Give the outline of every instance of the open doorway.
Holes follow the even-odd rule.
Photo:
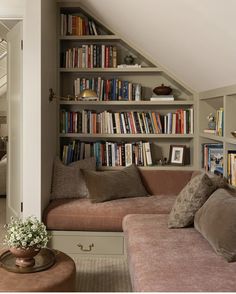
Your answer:
[[[7,151],[7,144],[9,133],[8,126],[9,128],[8,121],[8,106],[7,93],[8,89],[7,85],[8,69],[7,65],[8,51],[7,37],[9,32],[15,27],[20,20],[14,19],[0,19],[0,222],[1,224],[6,222],[6,208],[7,186],[7,164],[9,155]]]

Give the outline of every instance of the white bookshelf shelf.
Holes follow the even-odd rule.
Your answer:
[[[224,137],[215,135],[214,134],[200,133],[200,137],[216,141],[222,142],[224,141]]]
[[[120,37],[119,37],[115,35],[85,35],[81,36],[61,36],[60,35],[59,40],[63,41],[119,41],[121,40]]]
[[[162,105],[166,105],[171,106],[171,105],[175,106],[188,105],[190,106],[194,104],[194,101],[192,100],[185,100],[165,101],[146,101],[142,100],[144,101],[59,101],[60,105],[73,105],[84,106],[82,105],[89,106],[106,106],[110,105],[119,106],[125,105],[123,106],[137,106]]]
[[[84,139],[88,138],[101,139],[106,139],[106,140],[118,138],[127,139],[131,138],[136,139],[136,138],[141,139],[151,139],[151,138],[155,139],[159,138],[166,139],[191,139],[195,136],[191,134],[89,134],[75,133],[71,133],[63,134],[65,133],[60,133],[60,137],[63,138],[73,138]]]
[[[161,72],[163,71],[159,69],[154,67],[143,67],[139,68],[133,67],[135,68],[61,68],[58,70],[62,73],[98,73],[96,72],[103,73],[145,73],[156,73]]]

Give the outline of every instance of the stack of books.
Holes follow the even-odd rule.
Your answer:
[[[135,111],[125,112],[116,112],[104,111],[100,113],[96,113],[95,111],[87,110],[83,110],[80,112],[69,111],[62,109],[60,113],[60,129],[61,133],[73,133],[96,134],[170,134],[193,134],[193,109],[185,109],[187,110],[180,109],[173,113],[168,113],[165,115],[161,115],[157,112],[139,112]]]
[[[94,21],[83,15],[63,14],[61,14],[61,36],[71,35],[75,35],[79,36],[84,35],[98,35],[99,33],[98,29]]]
[[[202,167],[206,170],[204,171],[210,172],[214,174],[218,174],[223,175],[223,144],[221,143],[204,143],[206,144],[202,144]]]
[[[85,89],[90,89],[96,92],[98,97],[100,101],[132,101],[130,100],[136,101],[140,99],[137,94],[137,90],[142,91],[142,88],[140,84],[135,83],[125,80],[121,80],[117,78],[109,79],[105,79],[101,77],[95,77],[91,78],[77,78],[74,82],[74,93],[76,97]]]
[[[80,47],[66,49],[66,51],[62,53],[62,67],[69,68],[117,68],[117,47],[112,45],[98,44],[93,44],[89,45],[85,44]]]
[[[172,95],[156,95],[151,97],[150,96],[150,101],[164,101],[162,102],[167,101],[174,101],[174,96]]]
[[[228,163],[227,168],[227,176],[229,184],[236,186],[236,150],[228,150],[227,159]]]
[[[75,140],[67,144],[64,144],[62,148],[62,161],[65,165],[75,161],[94,156],[96,159],[97,166],[109,166],[113,167],[120,166],[128,166],[134,163],[139,166],[149,166],[153,164],[152,159],[151,151],[151,147],[149,142],[131,142],[127,143],[107,142],[82,142]]]

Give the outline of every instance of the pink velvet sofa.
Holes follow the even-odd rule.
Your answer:
[[[123,221],[123,227],[127,249],[129,269],[133,291],[138,292],[223,292],[236,292],[236,282],[235,278],[236,268],[236,262],[229,263],[222,257],[217,255],[207,241],[193,227],[180,229],[168,229],[167,224],[168,214],[138,214],[126,216]]]
[[[146,197],[125,198],[101,203],[92,203],[87,199],[59,199],[51,201],[44,213],[44,222],[49,230],[101,231],[116,232],[122,232],[122,221],[125,216],[129,214],[165,214],[169,213],[177,195],[192,177],[194,171],[171,171],[149,170],[140,170],[141,176],[144,184],[150,196]]]

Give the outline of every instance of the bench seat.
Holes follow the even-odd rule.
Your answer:
[[[97,231],[118,232],[122,232],[122,220],[125,215],[130,214],[141,214],[146,213],[156,214],[169,213],[176,197],[175,195],[159,195],[157,196],[140,197],[119,199],[100,203],[92,203],[87,199],[60,199],[51,201],[44,213],[44,222],[49,230],[65,230],[72,231],[70,230],[83,231]]]
[[[127,249],[129,268],[133,290],[135,292],[194,292],[198,291],[209,292],[236,292],[236,282],[235,278],[236,268],[236,262],[229,263],[222,257],[217,255],[207,241],[193,227],[181,229],[167,229],[167,223],[168,215],[142,215],[129,215],[124,218],[123,223],[123,228]]]

